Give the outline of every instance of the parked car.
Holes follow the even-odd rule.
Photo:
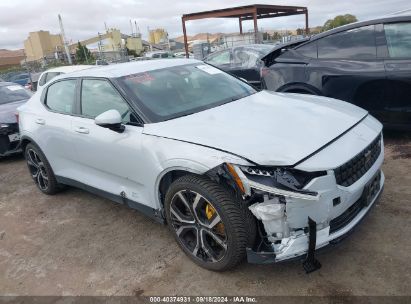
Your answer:
[[[17,108],[26,102],[31,96],[30,92],[20,85],[9,82],[0,82],[0,158],[17,152],[21,152],[20,147],[20,138],[17,117]]]
[[[42,73],[38,79],[37,88],[37,90],[41,88],[48,82],[52,79],[59,75],[73,72],[91,68],[96,66],[90,65],[75,65],[71,66],[63,66],[55,68],[50,69]]]
[[[79,187],[136,209],[162,223],[167,223],[179,246],[197,265],[214,270],[224,270],[235,266],[247,255],[251,263],[268,263],[282,261],[309,253],[304,265],[307,272],[318,269],[319,265],[314,257],[315,249],[337,242],[356,226],[368,212],[383,189],[384,176],[381,170],[383,155],[382,125],[364,110],[351,104],[324,97],[257,91],[246,83],[216,68],[197,60],[176,59],[135,62],[84,70],[56,77],[19,109],[22,142],[30,174],[40,190],[46,194],[56,194],[64,184]]]
[[[22,86],[25,86],[29,84],[30,82],[30,75],[27,73],[21,73],[12,76],[7,80],[10,82],[12,82],[18,84]]]
[[[275,91],[301,93],[326,96],[344,100],[366,109],[388,127],[411,129],[411,16],[395,16],[350,24],[314,36],[308,41],[286,51],[272,53],[262,58],[268,68],[262,70],[264,84],[267,89]]]
[[[168,58],[174,58],[174,55],[171,53],[167,51],[153,51],[145,53],[144,57],[152,59],[156,59],[163,58],[161,59]]]
[[[262,62],[260,59],[269,53],[275,48],[273,45],[255,44],[251,44],[249,45],[244,45],[221,50],[208,55],[204,60],[206,62],[238,77],[242,78],[257,88],[261,88],[261,80],[260,71],[262,67]]]
[[[108,62],[104,60],[98,59],[97,61],[96,59],[95,65],[98,66],[109,65],[109,64]]]

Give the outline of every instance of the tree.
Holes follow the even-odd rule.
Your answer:
[[[88,49],[85,45],[84,47],[79,41],[78,43],[76,53],[76,59],[77,63],[92,63],[93,60],[94,62],[94,58],[92,54]]]
[[[127,54],[130,56],[137,57],[139,57],[136,51],[137,50],[130,49],[126,47]]]
[[[263,40],[266,40],[264,41],[269,40],[270,40],[271,37],[269,33],[265,32],[263,34]]]
[[[330,19],[326,21],[323,27],[323,31],[329,30],[337,27],[358,21],[356,17],[356,16],[350,14],[347,14],[343,15],[339,15],[334,18],[335,19]]]
[[[296,31],[297,35],[304,35],[305,33],[305,29],[299,28],[298,27]]]

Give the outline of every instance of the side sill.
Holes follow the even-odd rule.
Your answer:
[[[59,176],[56,177],[57,182],[66,185],[81,189],[120,204],[124,204],[130,208],[135,209],[154,220],[159,223],[165,224],[165,221],[161,214],[160,210],[157,210],[137,202],[131,200],[127,198],[123,198],[121,195],[117,195],[95,188],[72,179],[67,178]]]

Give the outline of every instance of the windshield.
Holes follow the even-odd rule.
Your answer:
[[[20,85],[16,85],[10,84],[11,85],[4,86],[0,86],[0,104],[4,104],[13,102],[23,100],[29,99],[31,96],[31,94],[21,86]]]
[[[170,67],[163,69],[125,76],[120,78],[120,83],[138,104],[140,108],[149,119],[153,122],[158,122],[194,113],[245,97],[256,92],[252,87],[230,75],[225,73],[218,69],[202,63]]]

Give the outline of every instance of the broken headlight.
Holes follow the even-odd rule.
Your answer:
[[[237,174],[234,178],[236,182],[243,191],[245,195],[251,195],[252,188],[254,190],[266,192],[287,197],[292,197],[313,200],[318,200],[318,193],[312,191],[304,190],[304,187],[315,177],[326,175],[327,173],[323,171],[319,172],[305,172],[291,168],[275,167],[240,166],[229,164],[227,164],[229,170],[232,175]]]

